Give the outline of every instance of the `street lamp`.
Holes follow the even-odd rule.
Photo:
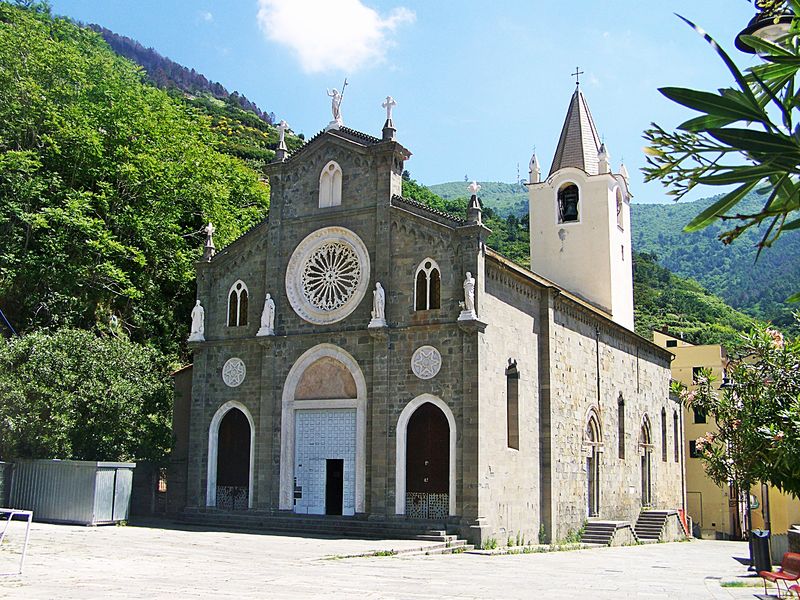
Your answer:
[[[791,23],[795,15],[791,10],[782,3],[760,1],[756,0],[755,4],[758,11],[745,28],[736,36],[735,45],[739,51],[755,55],[756,50],[745,41],[741,37],[751,35],[775,43],[779,41],[789,33]]]

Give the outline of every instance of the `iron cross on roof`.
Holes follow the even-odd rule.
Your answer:
[[[572,73],[571,76],[575,76],[576,78],[576,86],[580,85],[579,84],[579,76],[583,74],[584,74],[584,72],[579,70],[579,67],[576,67],[576,69],[575,73]]]

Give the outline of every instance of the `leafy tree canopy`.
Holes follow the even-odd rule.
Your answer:
[[[746,490],[759,481],[767,483],[800,498],[800,375],[800,339],[787,340],[776,330],[762,329],[751,332],[733,352],[727,371],[730,383],[717,390],[708,372],[701,375],[696,390],[680,390],[683,402],[713,417],[718,429],[696,441],[709,477],[721,486],[733,481]]]
[[[800,19],[793,18],[789,35],[775,43],[753,36],[743,36],[742,40],[760,53],[764,63],[742,71],[712,38],[689,21],[680,17],[704,37],[721,58],[733,77],[734,85],[714,92],[672,87],[660,89],[666,97],[699,113],[679,126],[675,132],[670,132],[655,124],[645,132],[649,166],[644,169],[646,180],[661,180],[678,200],[697,185],[734,187],[694,218],[686,227],[687,231],[699,230],[719,219],[732,226],[719,236],[726,243],[730,243],[744,231],[763,226],[759,248],[769,247],[783,232],[800,228],[800,142],[796,122],[798,110],[796,78],[800,63]],[[741,201],[750,191],[767,186],[768,191],[759,210],[753,212],[737,210]],[[800,15],[800,0],[765,0],[756,3],[768,16],[788,5],[795,15]],[[799,292],[791,299],[800,300]]]
[[[194,295],[194,263],[202,252],[202,226],[210,220],[217,227],[217,244],[225,245],[266,215],[269,189],[241,160],[218,152],[219,136],[211,131],[210,121],[165,92],[145,84],[143,71],[113,53],[98,34],[41,10],[23,9],[0,1],[0,240],[0,306],[18,331],[31,331],[40,327],[106,328],[113,315],[133,340],[148,343],[172,353],[181,352]]]
[[[169,365],[157,351],[116,337],[99,337],[88,331],[63,329],[53,333],[40,331],[7,340],[0,340],[0,459],[29,458],[52,458],[90,460],[157,460],[165,455],[171,444],[171,412],[173,389],[169,374]]]

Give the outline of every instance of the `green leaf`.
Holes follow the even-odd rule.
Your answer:
[[[786,302],[793,303],[800,302],[800,292],[797,292],[786,299]]]
[[[764,179],[775,173],[775,169],[769,166],[756,165],[754,166],[739,166],[729,167],[727,171],[722,172],[698,178],[698,183],[706,185],[728,185],[741,183],[749,181]]]
[[[782,225],[782,231],[788,231],[798,229],[800,229],[800,218],[797,218],[787,224]]]
[[[757,106],[746,107],[741,103],[718,94],[682,88],[666,87],[658,89],[663,95],[677,103],[697,111],[706,113],[711,116],[728,118],[732,120],[761,121],[764,116]]]
[[[716,128],[720,128],[730,124],[738,120],[732,118],[707,115],[703,115],[686,121],[677,127],[679,128],[677,129],[689,132],[700,132],[709,129]]]
[[[729,128],[725,129],[713,129],[708,131],[709,135],[723,143],[748,152],[769,154],[776,153],[800,153],[800,147],[794,138],[778,133],[771,133],[739,128]]]
[[[759,54],[762,59],[769,60],[776,56],[794,56],[789,50],[780,45],[762,38],[752,35],[744,35],[740,37],[741,41],[750,46],[759,53]]]
[[[746,183],[732,191],[700,213],[688,224],[684,228],[684,232],[693,232],[702,229],[711,223],[716,220],[730,208],[736,204],[749,192],[757,185],[758,180],[754,180]]]

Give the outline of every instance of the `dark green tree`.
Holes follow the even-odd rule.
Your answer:
[[[174,392],[170,378],[170,364],[156,350],[116,337],[99,337],[88,331],[64,329],[51,334],[41,331],[8,340],[0,339],[0,460],[19,458],[51,458],[93,460],[157,460],[165,456],[171,446],[171,412]]]

